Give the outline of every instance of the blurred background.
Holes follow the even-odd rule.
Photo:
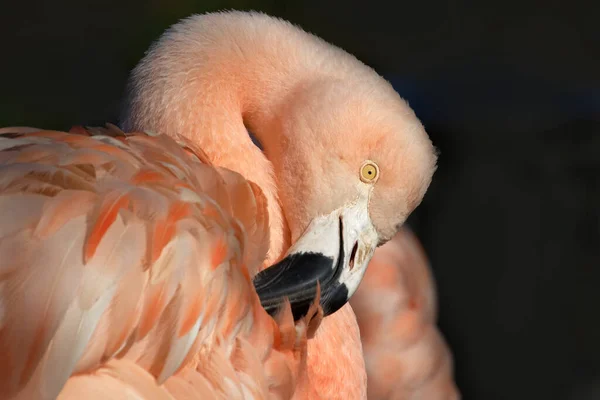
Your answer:
[[[439,325],[454,354],[456,380],[465,399],[545,399],[590,400],[600,398],[600,110],[600,2],[510,0],[477,2],[456,0],[383,2],[367,1],[183,0],[71,0],[49,1],[3,1],[0,7],[0,126],[21,125],[66,129],[75,124],[118,123],[119,109],[128,73],[166,27],[189,14],[228,8],[261,10],[287,19],[349,51],[387,78],[413,107],[441,153],[439,167],[430,191],[409,222],[423,243],[432,264],[439,294]]]

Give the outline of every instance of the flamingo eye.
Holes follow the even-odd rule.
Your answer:
[[[363,182],[368,183],[374,183],[378,179],[379,173],[379,169],[376,163],[372,161],[368,160],[363,163],[360,169],[360,178]]]

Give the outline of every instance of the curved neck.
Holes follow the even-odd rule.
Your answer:
[[[267,197],[270,226],[270,248],[264,264],[268,265],[280,258],[289,246],[289,231],[277,194],[276,172],[268,158],[270,152],[276,153],[283,138],[273,123],[282,104],[298,83],[311,78],[319,68],[318,58],[325,54],[312,54],[323,46],[317,39],[283,22],[276,24],[257,13],[253,32],[247,32],[248,24],[232,24],[227,15],[196,16],[179,23],[164,34],[134,70],[129,86],[129,96],[123,120],[123,128],[127,130],[147,130],[190,139],[204,150],[214,164],[233,170],[259,185]],[[252,143],[246,127],[257,137],[264,149],[264,153]]]
[[[290,236],[283,210],[278,199],[277,173],[269,159],[271,155],[285,159],[285,135],[281,130],[281,122],[285,117],[286,103],[292,103],[302,86],[327,78],[353,77],[358,69],[368,68],[346,52],[334,47],[286,22],[256,13],[229,12],[193,16],[173,26],[152,47],[133,72],[129,85],[128,99],[123,120],[123,128],[127,130],[149,130],[173,136],[184,136],[203,148],[214,164],[233,170],[259,185],[267,197],[270,223],[270,249],[265,263],[275,262],[289,246]],[[248,134],[247,126],[262,144],[264,153],[254,145]],[[371,78],[372,74],[363,74],[360,81]],[[288,134],[299,134],[293,126]]]

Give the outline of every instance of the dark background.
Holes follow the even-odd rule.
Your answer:
[[[119,104],[128,74],[150,44],[167,26],[192,13],[225,8],[258,9],[288,19],[352,53],[389,79],[413,107],[441,151],[440,166],[425,201],[410,220],[428,252],[438,284],[440,311],[439,325],[454,352],[456,379],[465,399],[551,399],[584,400],[600,399],[600,172],[600,2],[551,1],[409,1],[382,3],[359,1],[242,1],[196,0],[2,1],[0,7],[0,126],[21,125],[66,129],[75,124],[102,124],[106,121],[118,122]]]

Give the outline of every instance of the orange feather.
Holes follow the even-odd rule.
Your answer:
[[[85,263],[87,263],[93,256],[103,237],[109,228],[115,221],[119,212],[122,208],[128,207],[129,203],[129,196],[126,194],[118,194],[114,193],[107,197],[100,207],[99,214],[94,225],[90,231],[88,238],[85,245],[84,256]]]

